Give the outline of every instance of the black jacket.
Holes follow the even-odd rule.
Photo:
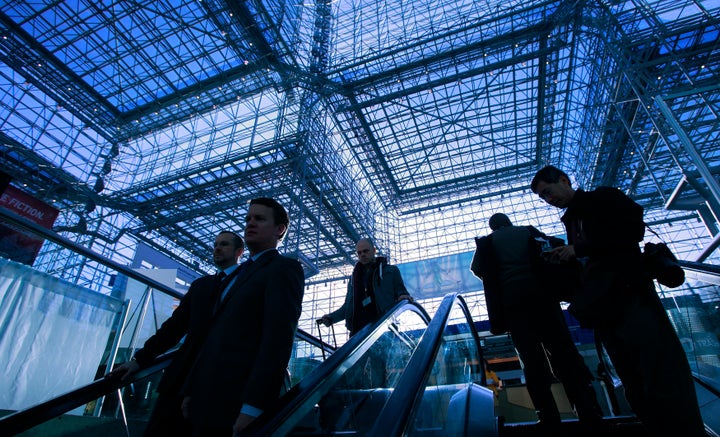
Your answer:
[[[194,359],[190,345],[199,340],[198,337],[204,335],[211,317],[220,281],[218,277],[214,275],[200,277],[193,282],[188,291],[170,317],[161,326],[154,335],[147,340],[141,349],[136,352],[134,357],[142,367],[149,365],[156,357],[176,346],[183,337],[187,335],[176,356],[166,370],[157,390],[161,392],[168,392],[178,393],[182,385],[188,369]]]
[[[501,334],[508,330],[506,311],[508,299],[503,297],[504,288],[499,273],[501,269],[493,245],[493,234],[475,239],[477,247],[471,265],[471,272],[483,282],[491,334]],[[533,275],[537,278],[536,289],[523,291],[526,297],[537,291],[543,294],[544,298],[553,296],[547,289],[547,284],[544,279],[543,268],[543,261],[541,257],[541,247],[537,239],[547,240],[553,248],[565,244],[561,239],[554,237],[549,237],[532,226],[525,226],[520,228],[528,230],[528,244],[532,258],[529,260]],[[533,306],[531,299],[525,299],[525,305]],[[516,301],[523,300],[523,296],[518,296]]]
[[[639,242],[643,240],[645,227],[642,207],[636,203],[618,189],[610,187],[600,187],[592,191],[577,190],[561,220],[566,228],[569,244],[574,245],[575,253],[582,263],[582,291],[573,298],[569,310],[585,327],[596,327],[613,323],[620,315],[621,304],[630,294],[654,291],[652,280],[646,273]]]
[[[278,398],[287,373],[287,367],[293,348],[295,333],[301,312],[304,289],[304,276],[301,264],[296,260],[279,254],[277,250],[270,250],[260,256],[239,276],[210,322],[209,327],[182,389],[182,394],[190,397],[190,421],[201,428],[212,427],[231,429],[244,403],[256,408],[265,409]]]

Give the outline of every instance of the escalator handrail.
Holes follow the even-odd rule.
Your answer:
[[[333,354],[294,386],[271,407],[266,410],[241,433],[242,436],[259,436],[274,435],[278,427],[286,421],[302,406],[309,402],[316,403],[317,401],[314,397],[328,379],[337,374],[342,366],[346,366],[348,359],[361,356],[384,331],[382,327],[392,318],[406,311],[412,311],[420,315],[426,323],[430,323],[430,317],[425,309],[416,302],[400,301],[378,321],[361,329]]]
[[[398,383],[370,432],[370,436],[391,436],[402,435],[408,423],[416,405],[423,395],[426,382],[432,371],[451,312],[455,304],[459,303],[464,313],[472,332],[482,361],[482,350],[477,332],[471,316],[464,299],[457,293],[450,293],[444,297],[434,316],[431,320],[421,341],[401,376]]]
[[[165,369],[177,354],[177,349],[168,352],[158,357],[148,366],[143,368],[123,381],[116,377],[102,377],[92,382],[49,400],[10,414],[0,419],[0,435],[13,435],[31,428],[68,412],[91,401],[107,395],[117,390]],[[296,335],[298,339],[305,341],[319,348],[324,348],[332,354],[337,348],[322,341],[298,327]]]
[[[705,389],[714,395],[715,397],[720,398],[720,388],[718,388],[718,383],[717,381],[692,371],[693,378],[696,384],[701,385]]]
[[[181,300],[184,294],[167,285],[145,275],[131,268],[103,256],[60,235],[49,229],[45,228],[18,215],[10,211],[0,208],[0,219],[22,229],[33,233],[60,246],[82,255],[88,258],[140,282],[150,287],[163,293]]]
[[[706,263],[695,262],[691,261],[679,260],[678,263],[683,269],[708,274],[715,276],[720,276],[720,266]]]
[[[7,416],[0,418],[0,435],[13,435],[27,430],[41,423],[45,422],[92,401],[149,376],[166,368],[177,353],[177,349],[157,357],[149,366],[143,368],[125,380],[121,380],[119,375],[112,377],[104,376],[86,385],[44,402],[35,405],[26,409],[12,413]]]

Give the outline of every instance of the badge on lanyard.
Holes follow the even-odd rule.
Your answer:
[[[364,307],[369,305],[372,301],[372,298],[369,296],[364,299],[363,299],[362,303]]]

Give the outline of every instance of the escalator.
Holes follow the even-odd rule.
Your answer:
[[[480,339],[464,299],[459,294],[449,294],[444,298],[427,328],[398,332],[394,329],[396,316],[390,315],[385,321],[373,326],[370,334],[364,331],[361,339],[351,339],[346,350],[341,349],[322,366],[302,381],[273,409],[260,416],[242,435],[247,436],[328,436],[332,435],[389,436],[503,436],[545,435],[535,423],[506,423],[496,414],[494,393],[486,387]],[[395,350],[387,347],[393,342],[381,340],[388,337],[406,343],[406,354],[401,360],[402,371],[379,385],[368,384],[368,380],[347,375],[357,375],[357,365],[374,356],[385,356],[391,360],[396,359]],[[642,435],[640,425],[631,417],[619,417],[606,420],[607,426],[598,431],[582,428],[577,420],[563,420],[562,435]],[[393,368],[393,363],[386,363],[386,368]]]
[[[485,387],[482,350],[479,337],[464,299],[459,294],[450,294],[445,296],[427,329],[421,342],[387,403],[387,408],[380,412],[368,435],[377,436],[447,436],[466,435],[498,436],[499,424],[495,416],[493,392]]]
[[[343,435],[367,435],[380,412],[384,410],[396,386],[400,382],[426,333],[430,319],[424,309],[415,303],[400,302],[379,321],[362,329],[323,363],[298,383],[272,408],[266,411],[254,421],[242,435],[314,436]]]
[[[384,380],[395,381],[403,371],[429,320],[427,313],[418,304],[403,302],[398,304],[380,321],[363,329],[338,350],[301,330],[297,332],[293,355],[289,364],[291,388],[280,400],[276,408],[265,413],[262,418],[283,413],[297,419],[303,406],[310,402],[314,403],[320,389],[336,385],[351,393],[356,389],[372,391],[375,387],[386,383],[364,378],[364,366],[373,365],[369,362],[387,352],[392,353],[392,359],[384,362],[388,367]],[[60,396],[24,410],[12,413],[0,419],[0,435],[46,436],[95,435],[102,434],[106,437],[140,435],[152,406],[151,391],[145,383],[148,379],[158,379],[173,357],[175,350],[156,359],[151,366],[141,370],[124,383],[116,379],[104,378]],[[328,400],[324,416],[297,420],[299,429],[315,427],[307,421],[321,421],[332,429],[354,427],[355,417],[342,424],[343,418],[333,422],[328,415],[332,415]],[[99,417],[83,417],[80,421],[65,413],[97,403],[103,404]],[[141,414],[133,414],[125,401],[137,391],[147,400]],[[67,422],[77,424],[68,426]]]
[[[535,422],[507,423],[495,407],[493,391],[485,388],[486,381],[483,369],[476,364],[482,362],[483,358],[475,326],[462,296],[451,294],[446,296],[430,323],[421,341],[397,384],[366,435],[375,436],[496,436],[504,437],[543,436],[547,433]],[[650,435],[633,414],[619,414],[610,407],[610,415],[604,418],[601,424],[586,425],[573,418],[563,420],[556,436],[628,436],[638,437]],[[695,375],[698,399],[708,436],[717,436],[720,407],[720,393],[711,381]],[[612,366],[601,351],[600,359],[611,375]]]
[[[319,436],[342,435],[382,436],[407,435],[498,435],[498,427],[493,408],[493,393],[484,387],[485,382],[479,338],[464,300],[456,293],[445,297],[432,320],[420,316],[425,312],[413,308],[414,304],[400,304],[383,320],[365,328],[319,367],[290,390],[275,407],[257,418],[241,435],[247,436]],[[386,371],[385,378],[374,378],[373,359],[381,359]]]
[[[401,302],[380,321],[363,329],[337,351],[299,330],[299,336],[308,336],[299,343],[311,343],[329,354],[321,363],[318,352],[300,352],[295,354],[289,367],[304,370],[295,372],[293,386],[277,403],[254,421],[242,435],[251,436],[319,436],[344,435],[383,436],[532,436],[544,435],[535,422],[506,423],[494,405],[494,394],[486,388],[481,343],[463,296],[450,293],[443,300],[431,321],[423,308],[413,303]],[[40,405],[0,419],[0,435],[13,435],[26,429],[31,437],[33,427],[103,395],[107,396],[121,388],[119,382],[103,379],[88,386]],[[632,416],[618,415],[604,419],[605,426],[597,429],[586,429],[575,419],[563,419],[561,435],[643,436],[643,429]],[[709,384],[703,392],[702,405],[710,418],[718,408],[718,392]],[[164,367],[172,356],[167,354],[135,377],[135,383]],[[139,431],[123,433],[118,435],[139,435]],[[715,435],[710,428],[707,435]]]
[[[164,370],[170,363],[178,351],[174,350],[160,356],[149,366],[140,370],[125,381],[114,378],[100,378],[89,384],[62,395],[26,409],[12,413],[0,418],[0,436],[18,435],[31,436],[39,435],[46,436],[98,435],[102,434],[106,437],[140,435],[152,409],[156,395],[154,389]],[[337,349],[302,330],[298,329],[293,349],[294,353],[288,368],[293,372],[287,383],[288,386],[322,363],[322,358],[330,355]]]

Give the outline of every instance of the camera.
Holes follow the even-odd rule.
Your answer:
[[[671,288],[676,288],[683,284],[685,279],[685,274],[676,257],[665,243],[646,243],[643,252],[643,256],[646,270],[652,278],[656,279],[660,284]]]

